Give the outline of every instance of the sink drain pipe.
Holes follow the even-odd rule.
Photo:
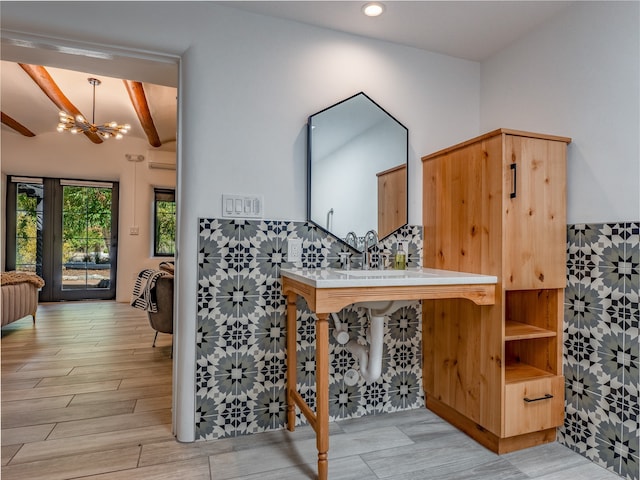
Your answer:
[[[370,309],[366,309],[370,325],[367,334],[367,339],[370,345],[369,348],[360,344],[354,340],[349,341],[346,346],[348,351],[358,359],[360,374],[366,382],[372,382],[376,380],[381,376],[382,368],[382,361],[385,315],[372,315]]]
[[[333,331],[333,335],[336,340],[339,344],[344,345],[348,343],[350,338],[348,332],[347,325],[340,322],[338,315],[335,313],[331,313],[331,316],[335,323],[335,327]]]

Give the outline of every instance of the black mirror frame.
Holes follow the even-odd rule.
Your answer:
[[[406,183],[407,187],[406,202],[406,218],[405,223],[400,226],[395,230],[379,240],[380,241],[389,236],[399,229],[407,225],[409,216],[409,137],[408,128],[398,120],[385,109],[363,92],[362,91],[353,95],[308,116],[307,123],[307,217],[307,221],[322,231],[334,237],[351,248],[355,248],[358,252],[362,250],[346,243],[346,241],[311,219],[311,185],[312,141],[312,118],[317,115],[346,102],[360,95],[362,95],[393,120],[406,131]]]

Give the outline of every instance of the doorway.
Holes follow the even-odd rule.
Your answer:
[[[40,64],[45,57],[47,65],[83,72],[94,72],[99,75],[105,74],[117,78],[136,78],[141,81],[153,84],[178,87],[180,76],[180,57],[175,55],[151,52],[125,48],[115,48],[111,46],[52,38],[5,31],[3,35],[3,58],[7,60],[35,64]],[[174,331],[175,349],[172,404],[174,434],[182,441],[193,441],[195,437],[195,424],[193,420],[195,413],[195,389],[194,385],[195,371],[192,349],[194,348],[195,324],[189,317],[178,323]],[[130,205],[133,201],[128,195],[131,177],[120,176],[120,187],[120,204]],[[128,226],[129,235],[135,235],[131,231],[136,219],[131,217],[131,209],[121,209],[120,222]],[[124,286],[123,277],[125,270],[122,266],[128,264],[125,248],[120,244],[120,290]],[[178,284],[179,280],[179,258],[176,254],[176,279],[175,309],[178,313],[181,309]],[[34,169],[21,170],[13,172],[14,174],[38,176]],[[176,239],[180,238],[181,221],[179,212],[176,219]],[[178,172],[180,163],[179,141],[176,141]],[[176,204],[180,203],[180,186],[175,191]],[[179,100],[175,117],[180,118],[181,107]],[[11,211],[4,202],[5,217]],[[153,186],[168,187],[163,181]],[[11,223],[7,221],[5,225],[5,233]],[[182,97],[179,89],[175,98]],[[62,50],[73,50],[72,54]],[[128,229],[123,226],[121,233]],[[140,254],[134,258],[143,258]],[[176,240],[176,251],[179,249]]]
[[[33,271],[46,281],[40,295],[40,301],[115,299],[116,285],[119,186],[117,182],[96,182],[47,178],[32,178],[8,177],[7,182],[7,239],[6,263],[9,270]]]

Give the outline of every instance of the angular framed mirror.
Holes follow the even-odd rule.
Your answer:
[[[351,231],[361,240],[369,230],[375,230],[380,241],[408,222],[408,129],[364,93],[361,92],[308,117],[308,175],[307,206],[308,220],[320,228],[345,241]],[[362,242],[348,242],[358,250],[362,250]]]

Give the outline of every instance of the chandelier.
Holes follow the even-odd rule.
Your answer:
[[[88,78],[88,82],[93,86],[92,122],[88,122],[80,113],[75,118],[62,110],[59,114],[59,123],[57,129],[58,133],[68,131],[73,134],[89,132],[95,133],[105,140],[113,137],[120,140],[131,128],[129,124],[120,125],[116,122],[112,122],[99,125],[95,125],[95,87],[100,85],[101,81],[95,78]]]

